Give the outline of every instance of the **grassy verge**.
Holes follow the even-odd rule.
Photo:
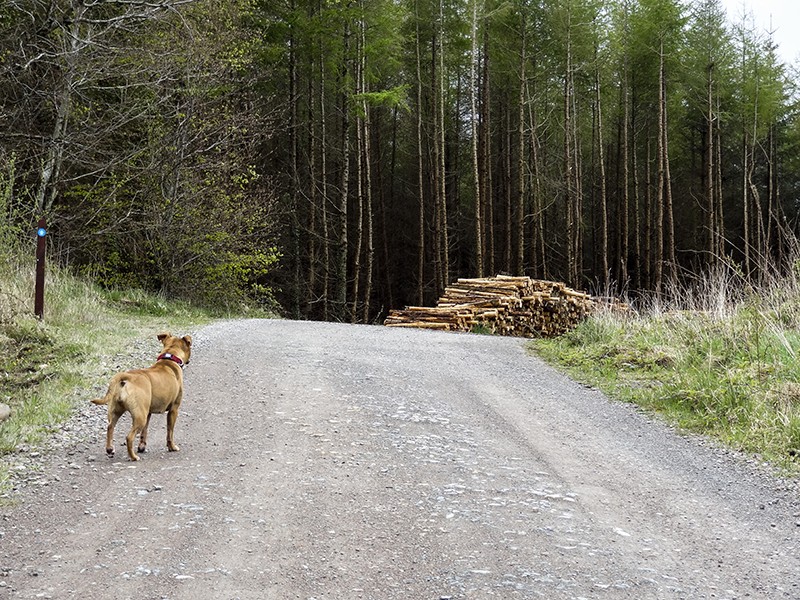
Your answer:
[[[0,488],[4,487],[9,473],[3,465],[2,456],[23,447],[36,447],[47,434],[59,428],[69,417],[78,404],[87,400],[87,389],[107,383],[110,358],[125,355],[136,342],[152,338],[160,329],[184,333],[219,316],[188,304],[138,292],[105,292],[54,267],[48,267],[45,302],[45,318],[40,321],[32,315],[33,293],[33,266],[17,257],[30,253],[10,253],[4,257],[0,251],[0,402],[11,406],[12,417],[0,425]]]
[[[588,320],[570,334],[554,340],[537,340],[531,345],[535,353],[566,370],[572,377],[600,388],[611,397],[635,403],[650,411],[660,414],[679,428],[712,436],[737,449],[756,454],[775,465],[794,473],[800,472],[800,363],[797,358],[800,347],[800,295],[794,281],[782,281],[765,289],[743,293],[734,280],[725,278],[720,284],[707,287],[705,296],[694,293],[679,294],[681,301],[670,308],[651,307],[635,315],[604,314]]]

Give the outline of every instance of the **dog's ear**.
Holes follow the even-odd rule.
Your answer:
[[[167,331],[164,331],[157,334],[157,339],[162,342],[163,342],[164,338],[171,337],[171,333]]]
[[[190,347],[192,344],[192,336],[190,335],[185,335],[183,338],[183,339]]]

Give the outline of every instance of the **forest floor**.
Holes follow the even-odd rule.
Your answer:
[[[100,389],[86,390],[86,403],[41,452],[9,455],[16,490],[0,512],[0,598],[155,599],[355,599],[610,598],[615,599],[800,598],[800,492],[796,481],[781,479],[761,463],[698,436],[681,434],[629,404],[611,401],[595,389],[577,384],[525,352],[525,341],[510,338],[282,320],[222,321],[190,332],[196,338],[175,438],[182,451],[170,454],[163,445],[165,418],[152,419],[149,450],[137,464],[129,462],[121,446],[113,460],[104,453],[105,410],[88,402]],[[130,368],[150,365],[158,351],[156,339],[131,347]],[[120,421],[115,442],[122,445],[130,420]]]

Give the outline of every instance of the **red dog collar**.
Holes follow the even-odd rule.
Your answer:
[[[183,361],[178,357],[172,354],[168,353],[163,353],[157,357],[157,361],[160,360],[170,360],[176,363],[183,368],[184,364]]]

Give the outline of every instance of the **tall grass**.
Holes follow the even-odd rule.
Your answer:
[[[800,281],[796,268],[764,278],[758,286],[750,285],[736,269],[722,264],[714,270],[670,290],[668,294],[642,302],[628,314],[604,312],[586,321],[570,334],[559,339],[534,342],[534,351],[566,368],[572,376],[594,384],[612,396],[630,401],[660,414],[679,427],[711,435],[736,448],[759,455],[790,470],[800,471],[800,364],[796,358],[800,350]]]

